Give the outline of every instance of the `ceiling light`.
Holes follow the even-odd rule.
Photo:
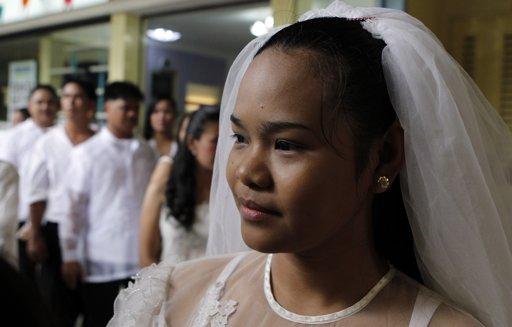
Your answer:
[[[274,26],[274,18],[271,16],[267,16],[264,21],[259,21],[259,20],[252,24],[250,30],[253,35],[257,37],[267,34],[270,29]]]
[[[146,33],[147,36],[152,39],[157,41],[164,42],[171,42],[179,40],[181,37],[181,33],[173,31],[169,29],[159,28],[155,28],[157,29],[149,29]]]
[[[271,29],[274,25],[274,20],[273,16],[269,16],[267,17],[266,17],[264,22],[266,27],[269,29]]]

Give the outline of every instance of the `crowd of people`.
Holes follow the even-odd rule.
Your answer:
[[[105,126],[100,129],[94,127],[97,99],[95,87],[89,81],[74,78],[65,80],[59,98],[55,89],[48,85],[38,85],[31,91],[28,101],[29,118],[4,132],[0,141],[0,161],[2,221],[0,243],[3,258],[20,272],[29,287],[36,290],[49,324],[56,326],[75,326],[79,316],[83,326],[105,326],[113,314],[113,302],[118,293],[141,268],[169,257],[176,262],[204,255],[208,230],[207,216],[210,184],[218,132],[218,107],[205,107],[192,114],[183,114],[176,126],[178,109],[173,98],[160,98],[150,105],[146,113],[142,138],[136,135],[143,95],[137,86],[128,82],[114,82],[106,86],[104,96]],[[62,124],[56,124],[59,109],[64,119]]]
[[[32,117],[1,136],[0,159],[1,251],[40,291],[41,302],[26,294],[33,316],[46,307],[54,325],[69,326],[80,312],[85,326],[309,326],[483,326],[503,327],[512,325],[512,137],[510,130],[467,74],[423,24],[402,11],[379,8],[356,8],[336,0],[328,8],[309,11],[294,24],[278,27],[248,43],[234,62],[226,80],[221,109],[208,106],[178,118],[175,101],[168,98],[157,99],[147,110],[144,141],[135,136],[143,94],[130,82],[113,82],[104,90],[106,126],[97,132],[89,126],[95,107],[95,93],[88,83],[74,79],[64,83],[59,101],[66,120],[63,125],[54,126],[58,103],[54,88],[42,85],[31,92],[28,109]],[[1,275],[13,279],[12,270],[6,273],[0,261]],[[20,260],[14,259],[17,237]]]

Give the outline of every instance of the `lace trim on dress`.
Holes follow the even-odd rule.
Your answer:
[[[158,319],[161,307],[166,298],[170,286],[169,279],[174,269],[172,265],[163,262],[158,265],[154,264],[141,270],[139,273],[134,276],[135,283],[130,282],[128,288],[121,290],[114,303],[114,315],[106,327],[153,326],[158,326],[162,325],[162,321]]]
[[[209,326],[214,327],[222,327],[227,326],[228,319],[236,310],[238,305],[238,301],[228,300],[220,300],[223,294],[227,279],[234,271],[243,258],[248,254],[246,253],[242,253],[237,256],[228,263],[213,285],[209,287],[198,308],[198,310],[190,326],[195,327],[205,327]]]
[[[389,270],[369,292],[359,301],[355,304],[343,310],[329,314],[314,316],[308,316],[296,314],[287,310],[280,305],[275,299],[272,292],[270,279],[272,255],[270,253],[267,257],[264,276],[264,291],[267,301],[274,312],[284,319],[297,323],[308,324],[320,324],[331,323],[342,319],[357,313],[367,306],[375,297],[393,278],[395,276],[396,270],[391,265]]]

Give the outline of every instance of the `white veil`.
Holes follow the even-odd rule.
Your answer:
[[[402,192],[414,238],[419,266],[426,285],[455,302],[489,326],[512,326],[512,137],[508,128],[471,79],[446,51],[437,39],[421,22],[401,11],[379,8],[355,8],[336,0],[327,9],[309,11],[300,20],[330,16],[361,20],[361,25],[376,38],[382,38],[387,45],[383,52],[382,61],[390,97],[405,133],[405,166],[401,174]],[[228,253],[246,249],[240,234],[240,217],[226,180],[227,159],[233,142],[230,138],[231,130],[229,118],[234,108],[240,82],[255,53],[278,29],[249,43],[239,55],[230,70],[222,99],[219,139],[210,200],[210,235],[208,246],[208,254]]]

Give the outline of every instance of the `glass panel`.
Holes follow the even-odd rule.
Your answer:
[[[10,125],[6,122],[10,121],[11,115],[10,111],[26,107],[26,101],[20,103],[19,98],[25,98],[29,91],[34,85],[34,77],[37,78],[37,63],[34,71],[30,72],[22,68],[24,62],[37,62],[39,53],[39,36],[27,36],[18,38],[5,39],[0,42],[0,127],[4,127]],[[14,98],[11,100],[9,96],[9,67],[11,67],[11,96]],[[13,103],[14,107],[10,106],[9,103]],[[16,69],[17,65],[21,70]]]
[[[59,88],[65,80],[71,78],[78,78],[88,80],[96,85],[96,91],[98,95],[97,110],[97,119],[103,119],[103,93],[108,77],[108,61],[110,37],[110,27],[108,23],[102,23],[93,25],[57,31],[52,33],[48,36],[51,41],[51,67],[50,71],[51,79],[51,84]]]
[[[52,85],[58,90],[65,80],[72,77],[86,79],[97,85],[97,93],[99,97],[97,117],[101,119],[103,115],[102,110],[103,106],[102,99],[103,90],[108,77],[108,60],[110,36],[110,27],[108,23],[101,23],[92,25],[78,27],[43,33],[34,33],[30,35],[3,39],[0,43],[0,128],[9,126],[13,110],[14,111],[27,106],[29,90],[38,82],[48,83]]]

